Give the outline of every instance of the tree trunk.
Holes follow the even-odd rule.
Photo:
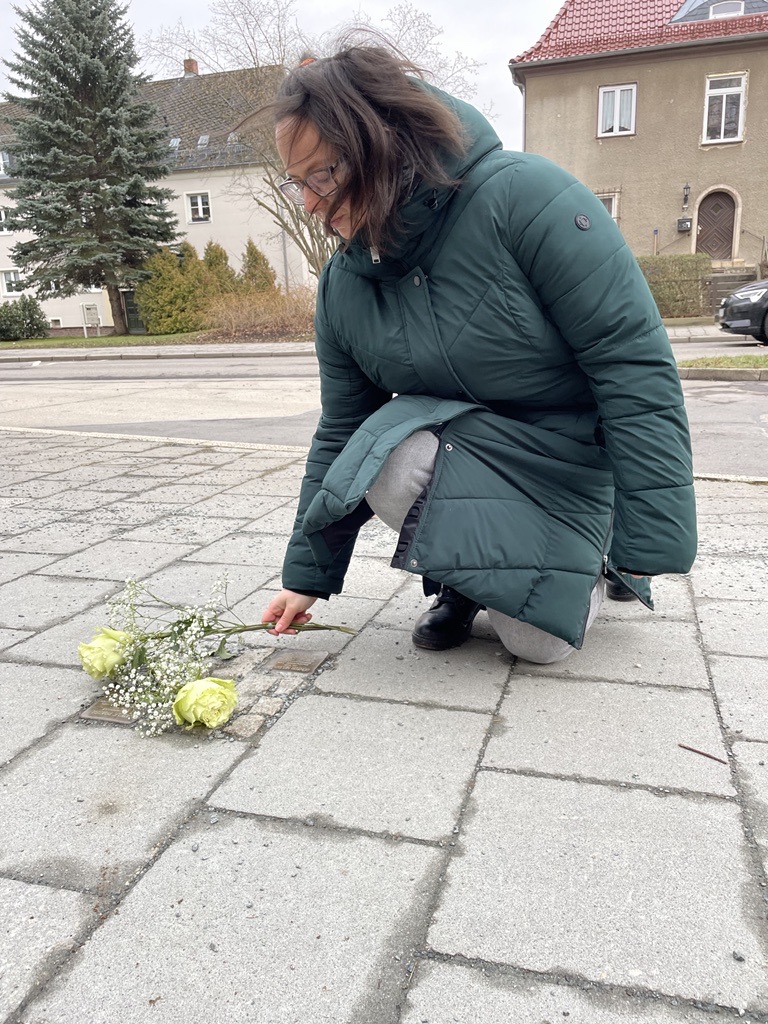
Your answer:
[[[120,291],[116,284],[107,284],[106,287],[110,303],[114,327],[114,335],[123,335],[127,334],[127,328]]]

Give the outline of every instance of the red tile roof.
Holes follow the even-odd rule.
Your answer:
[[[634,48],[768,32],[768,13],[694,22],[669,23],[683,4],[680,0],[571,0],[567,1],[536,44],[513,60],[512,64],[573,57]]]

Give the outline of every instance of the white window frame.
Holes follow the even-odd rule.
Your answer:
[[[637,83],[623,83],[615,85],[599,87],[598,94],[597,137],[602,138],[635,135],[636,131]],[[617,128],[617,119],[614,120],[614,128],[606,131],[602,129],[604,109],[608,95],[613,94],[614,111],[620,110],[621,93],[626,90],[631,91],[631,106],[630,127],[626,129]]]
[[[49,319],[49,325],[51,329],[62,329],[62,318],[58,318],[54,317]]]
[[[21,279],[21,275],[19,271],[15,269],[9,269],[0,271],[0,280],[2,283],[2,294],[9,296],[16,296],[23,293],[24,289],[22,288],[9,288],[8,283],[8,276],[13,274],[13,280],[19,282]]]
[[[702,145],[716,145],[743,142],[748,72],[744,71],[707,76],[705,94],[702,135]],[[738,132],[736,136],[729,137],[711,138],[707,137],[710,101],[713,97],[722,97],[723,101],[721,117],[721,131],[724,131],[725,123],[726,97],[730,95],[740,95]],[[737,87],[725,87],[719,90],[715,84],[719,81],[741,78],[741,85]]]
[[[608,211],[614,221],[618,222],[619,194],[615,192],[598,192],[594,194],[601,201]]]
[[[188,224],[199,223],[211,223],[211,209],[210,194],[207,190],[202,192],[185,193],[185,199]],[[206,197],[208,212],[207,216],[202,215],[203,211],[202,197]],[[195,217],[195,206],[200,215]],[[197,199],[197,203],[192,201]]]
[[[6,222],[8,217],[8,210],[4,208],[0,207],[0,235],[9,235],[13,232],[6,226]]]
[[[710,7],[710,20],[741,16],[744,12],[745,7],[744,0],[720,0],[720,2],[713,3]],[[736,11],[730,10],[723,13],[716,13],[717,8],[729,7],[738,6],[740,10]]]

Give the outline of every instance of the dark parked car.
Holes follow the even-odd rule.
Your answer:
[[[736,334],[752,335],[763,345],[768,344],[768,279],[745,285],[722,301],[717,316],[721,329]]]

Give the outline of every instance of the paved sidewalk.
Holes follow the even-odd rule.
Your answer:
[[[305,455],[297,449],[4,429],[0,433],[0,1017],[2,1024],[450,1024],[710,1024],[734,1020],[768,1021],[768,628],[768,486],[701,481],[701,556],[691,577],[657,580],[657,611],[608,602],[583,651],[552,668],[512,661],[480,615],[471,641],[457,651],[433,654],[412,648],[409,623],[424,604],[417,580],[388,568],[393,536],[378,522],[364,527],[345,595],[316,610],[316,619],[353,626],[359,634],[310,633],[291,639],[249,633],[242,655],[223,670],[238,677],[240,712],[224,732],[141,739],[131,728],[93,717],[98,688],[76,665],[76,645],[104,623],[105,599],[135,574],[169,599],[197,601],[225,569],[241,616],[255,621],[275,587]]]

